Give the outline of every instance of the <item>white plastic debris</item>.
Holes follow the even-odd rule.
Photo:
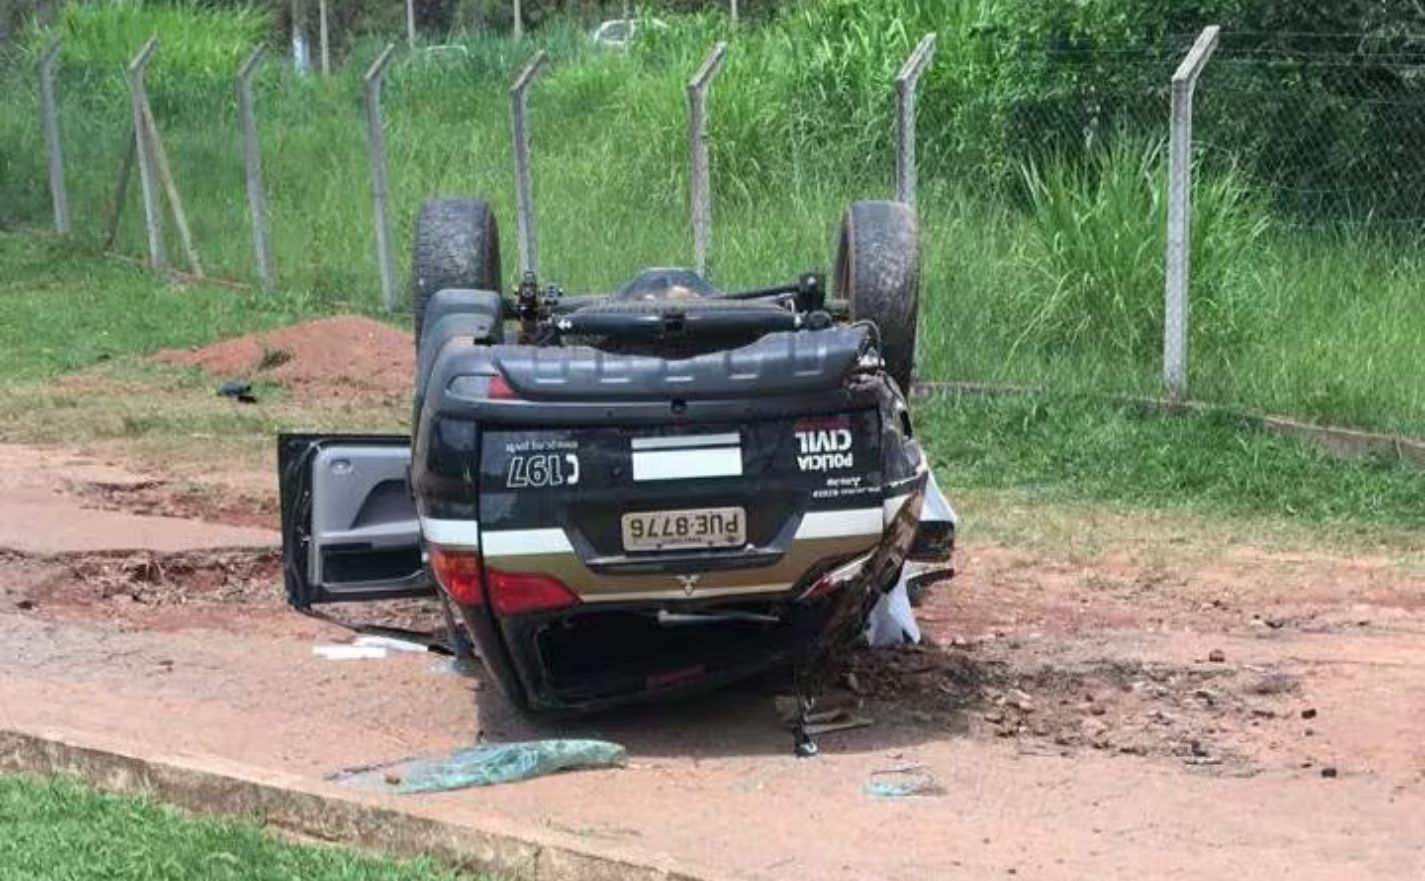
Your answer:
[[[927,488],[920,519],[921,522],[949,522],[958,526],[958,516],[953,507],[940,490],[933,471],[928,476]]]
[[[344,660],[381,659],[387,657],[388,652],[387,648],[379,646],[365,646],[350,644],[315,645],[312,650],[314,655],[330,660]]]
[[[928,564],[907,562],[903,568],[898,582],[878,600],[868,619],[865,634],[868,644],[873,647],[892,647],[907,644],[919,644],[921,635],[909,598],[909,581],[935,571],[945,569],[945,564],[935,563]],[[940,489],[932,471],[928,478],[920,519],[921,523],[947,522],[958,526],[958,516]]]
[[[907,575],[904,571],[896,585],[879,599],[868,618],[865,636],[870,646],[879,648],[920,643],[921,634],[910,603],[906,579]]]
[[[353,640],[352,645],[360,647],[382,648],[392,651],[425,653],[429,651],[427,646],[417,642],[387,636],[375,635],[362,635]]]

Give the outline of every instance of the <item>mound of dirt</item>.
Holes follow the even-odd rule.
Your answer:
[[[188,350],[164,350],[152,358],[163,363],[200,367],[221,380],[271,381],[285,385],[299,400],[327,402],[385,401],[409,397],[415,368],[414,346],[410,333],[362,316],[338,316],[301,323],[273,331],[228,339],[204,348]]]

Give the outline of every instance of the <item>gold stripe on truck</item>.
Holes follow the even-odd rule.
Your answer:
[[[586,602],[607,602],[637,600],[682,600],[785,592],[817,564],[827,559],[847,557],[870,551],[880,541],[880,535],[863,535],[797,539],[787,553],[774,564],[762,567],[698,572],[696,583],[686,586],[687,573],[602,574],[588,569],[573,552],[485,556],[485,565],[505,572],[536,573],[556,578]]]

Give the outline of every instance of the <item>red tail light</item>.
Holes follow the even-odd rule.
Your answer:
[[[802,601],[825,596],[838,590],[850,583],[860,574],[863,567],[869,559],[869,554],[855,559],[834,569],[822,576],[801,596]]]
[[[482,584],[482,576],[488,579],[490,604],[498,614],[508,616],[555,610],[576,604],[579,598],[556,578],[538,573],[514,573],[484,568],[480,552],[429,545],[430,567],[436,579],[454,601],[463,605],[480,606],[485,604],[486,596]]]
[[[490,381],[487,393],[490,400],[516,400],[519,396],[503,375],[497,373]]]
[[[482,562],[479,552],[471,550],[458,550],[429,545],[430,567],[436,579],[454,601],[463,605],[481,606],[485,601],[481,580]]]
[[[490,568],[488,572],[491,604],[499,615],[509,616],[554,610],[577,604],[579,598],[561,582],[553,577],[537,573],[510,573]]]

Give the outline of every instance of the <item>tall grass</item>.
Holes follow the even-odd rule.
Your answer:
[[[1151,127],[1056,160],[1054,150],[1004,154],[1009,121],[992,108],[1000,71],[984,31],[1002,15],[1004,0],[912,0],[903,4],[819,0],[795,5],[780,20],[730,33],[722,16],[674,17],[627,53],[598,51],[575,26],[549,27],[522,41],[484,34],[454,37],[468,51],[404,54],[390,71],[385,98],[392,205],[398,243],[407,242],[421,200],[436,193],[484,193],[505,225],[506,266],[515,265],[508,87],[515,70],[539,47],[552,59],[530,96],[541,273],[575,291],[609,290],[644,265],[687,263],[692,249],[687,218],[686,81],[715,39],[733,38],[727,66],[712,88],[711,119],[715,205],[713,279],[726,286],[758,284],[830,265],[834,225],[848,201],[891,195],[890,86],[896,65],[924,29],[940,30],[940,49],[922,108],[923,372],[927,378],[1038,384],[1068,391],[1157,392],[1164,242],[1162,130],[1167,111],[1157,107]],[[1199,175],[1194,218],[1192,389],[1201,397],[1328,420],[1425,434],[1425,360],[1415,356],[1425,328],[1424,263],[1415,241],[1320,235],[1275,223],[1221,164]],[[131,130],[121,63],[156,29],[163,44],[149,77],[155,108],[205,264],[214,273],[244,279],[254,276],[231,74],[265,26],[260,14],[126,1],[71,5],[60,87],[71,200],[79,237],[99,241]],[[381,44],[360,42],[331,78],[297,76],[275,59],[258,74],[257,101],[279,281],[330,303],[379,303],[360,75]],[[46,224],[49,210],[32,75],[22,64],[0,84],[0,224]],[[137,186],[129,187],[117,248],[141,255],[144,245]],[[938,102],[947,96],[993,110],[956,117]],[[1013,187],[998,185],[1013,158]]]
[[[1035,247],[1032,259],[1050,296],[1029,302],[1022,340],[1058,348],[1099,347],[1108,357],[1150,361],[1161,352],[1167,216],[1167,162],[1164,142],[1127,136],[1114,139],[1085,165],[1061,160],[1042,169],[1033,163],[1024,168]],[[1196,177],[1192,234],[1194,327],[1198,342],[1213,348],[1232,348],[1268,318],[1259,288],[1238,277],[1270,225],[1266,207],[1255,203],[1231,171]]]

